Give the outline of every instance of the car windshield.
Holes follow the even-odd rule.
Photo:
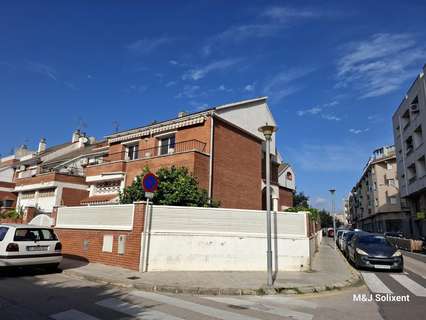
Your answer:
[[[358,241],[359,244],[370,245],[384,245],[388,246],[389,244],[389,243],[384,237],[380,236],[363,236],[365,237],[360,237]]]
[[[4,241],[3,240],[8,230],[8,228],[6,227],[0,227],[0,241]]]

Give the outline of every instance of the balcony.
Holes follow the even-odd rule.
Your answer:
[[[86,168],[86,175],[89,176],[96,175],[101,173],[120,172],[126,171],[126,163],[138,160],[146,160],[171,156],[191,152],[207,153],[206,143],[205,143],[195,139],[191,140],[157,146],[152,148],[140,149],[134,149],[113,153],[109,153],[107,157],[103,159],[102,163],[93,165],[89,164]]]

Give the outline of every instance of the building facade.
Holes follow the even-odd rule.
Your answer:
[[[290,164],[284,162],[279,165],[278,172],[278,180],[280,196],[279,210],[284,210],[293,207],[293,197],[296,190],[296,183],[295,174],[293,169]]]
[[[82,200],[88,196],[88,186],[85,180],[85,174],[84,169],[90,163],[97,163],[104,153],[104,142],[96,142],[94,138],[88,137],[78,131],[73,133],[71,141],[63,144],[54,146],[47,148],[45,139],[41,139],[37,151],[20,158],[15,174],[13,191],[16,196],[16,204],[19,208],[34,207],[41,213],[51,213],[55,206],[65,205],[70,206],[75,205],[79,205]]]
[[[395,150],[394,146],[385,146],[374,151],[373,155],[369,160],[363,171],[362,176],[352,190],[348,200],[348,223],[354,228],[359,228],[366,231],[373,232],[392,232],[399,231],[407,233],[409,229],[408,218],[409,212],[405,202],[401,200],[399,193],[399,185],[397,177],[397,164]]]
[[[153,173],[163,167],[186,167],[198,180],[200,187],[208,191],[210,197],[220,202],[220,206],[226,208],[263,209],[265,200],[265,140],[258,128],[266,123],[276,125],[275,121],[267,105],[267,97],[263,97],[215,107],[201,112],[190,114],[181,113],[173,119],[117,133],[107,136],[107,153],[99,164],[89,165],[85,168],[86,181],[90,187],[89,196],[81,203],[92,204],[117,203],[119,191],[132,184],[136,176],[141,174],[145,166]],[[278,179],[278,169],[279,163],[274,134],[271,143],[271,166],[272,200],[274,210],[279,210],[280,194]]]
[[[401,197],[407,200],[408,205],[410,209],[409,222],[409,230],[411,235],[416,236],[426,236],[426,157],[426,147],[423,131],[426,127],[426,82],[425,78],[426,64],[422,71],[411,86],[392,118],[398,168],[398,178],[400,182],[400,189]]]

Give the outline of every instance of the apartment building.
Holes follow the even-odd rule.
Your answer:
[[[409,226],[408,220],[409,212],[404,201],[401,201],[399,193],[399,185],[397,175],[397,164],[395,150],[394,146],[384,146],[374,151],[363,171],[361,178],[353,188],[348,200],[348,211],[349,215],[348,220],[352,227],[361,229],[372,232],[380,232],[401,231],[407,233]]]
[[[425,78],[426,64],[422,71],[415,80],[409,89],[404,98],[395,112],[392,118],[398,168],[398,178],[400,182],[400,193],[402,198],[406,199],[410,209],[409,222],[409,232],[414,236],[426,236],[426,222],[425,218],[426,212],[426,147],[423,131],[426,127],[426,82]]]
[[[265,140],[258,128],[266,123],[276,125],[268,106],[266,96],[254,99],[247,100],[214,107],[200,112],[190,114],[180,113],[176,118],[113,134],[106,137],[108,153],[102,158],[102,163],[86,166],[86,183],[90,185],[89,196],[81,203],[94,204],[116,203],[118,199],[118,192],[132,183],[136,176],[140,174],[145,166],[149,167],[150,171],[155,172],[162,167],[187,167],[192,174],[197,177],[200,187],[206,189],[210,197],[220,202],[222,208],[261,209],[265,207]],[[276,149],[275,134],[271,142],[271,171],[273,208],[278,211],[280,203],[280,195],[278,179],[278,168],[281,161]]]
[[[13,191],[17,198],[16,203],[18,207],[36,207],[38,211],[45,213],[51,213],[54,206],[65,205],[79,205],[81,201],[89,195],[88,186],[85,181],[85,176],[84,169],[90,163],[95,164],[101,161],[102,157],[106,152],[104,141],[96,142],[94,138],[88,137],[77,130],[73,133],[71,141],[69,142],[47,148],[45,139],[41,139],[37,151],[28,154],[19,159],[19,165],[16,170],[14,181],[15,185]]]

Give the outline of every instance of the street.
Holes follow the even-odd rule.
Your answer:
[[[170,294],[146,292],[124,287],[120,288],[71,277],[61,273],[48,273],[40,269],[23,269],[16,271],[3,271],[0,275],[0,295],[1,319],[52,319],[63,320],[154,319],[174,320],[181,319],[195,320],[200,319],[244,320],[265,319],[275,320],[282,319],[308,320],[315,319],[374,319],[399,320],[404,318],[415,319],[423,318],[425,310],[424,304],[426,299],[426,270],[425,257],[418,254],[404,253],[405,269],[403,273],[382,272],[362,270],[361,273],[366,285],[316,294],[285,296],[195,296],[180,294]],[[377,297],[389,301],[376,301]]]

